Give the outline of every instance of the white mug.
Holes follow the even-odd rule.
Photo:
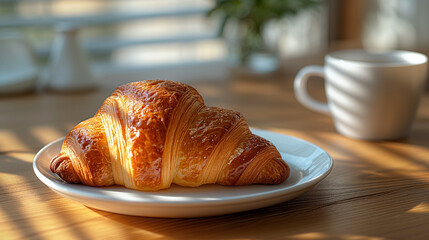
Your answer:
[[[406,51],[392,51],[382,52],[357,49],[332,52],[325,57],[325,66],[308,66],[301,69],[295,79],[294,86],[296,96],[300,103],[313,110],[332,115],[336,129],[339,133],[352,138],[368,140],[391,140],[403,138],[408,134],[417,110],[421,94],[424,88],[427,71],[427,58],[424,54]],[[316,101],[306,91],[307,82],[310,76],[318,76],[325,79],[325,89],[328,103]]]

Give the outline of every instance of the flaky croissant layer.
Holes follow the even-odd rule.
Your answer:
[[[106,99],[94,117],[82,122],[72,129],[65,139],[60,153],[51,160],[51,170],[67,182],[74,183],[81,183],[92,186],[122,185],[132,189],[151,191],[169,188],[172,183],[192,187],[215,183],[223,185],[278,184],[287,179],[290,171],[277,149],[268,141],[251,133],[243,116],[239,112],[213,107],[205,106],[203,99],[195,89],[185,84],[166,80],[146,80],[148,81],[134,82],[118,87],[114,93]]]

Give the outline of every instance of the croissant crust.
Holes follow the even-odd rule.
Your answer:
[[[193,88],[185,84],[164,80],[146,80],[148,81],[134,82],[118,87],[114,93],[106,99],[93,118],[83,121],[71,130],[65,139],[60,153],[51,160],[51,171],[57,174],[64,180],[71,183],[80,183],[92,186],[122,185],[132,189],[151,191],[169,188],[172,183],[192,187],[214,183],[224,185],[279,184],[288,178],[290,170],[273,144],[263,138],[252,134],[244,118],[240,113],[230,110],[206,106],[200,94]]]

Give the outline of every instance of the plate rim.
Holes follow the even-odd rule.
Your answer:
[[[59,179],[63,183],[58,183],[50,179],[41,172],[37,164],[40,163],[40,156],[49,148],[53,145],[57,144],[65,139],[65,137],[59,138],[49,143],[40,149],[35,156],[33,162],[33,170],[40,181],[56,193],[72,198],[82,198],[87,200],[108,202],[111,203],[119,203],[134,204],[138,205],[143,204],[148,207],[153,206],[171,207],[202,206],[218,206],[228,204],[236,204],[245,203],[274,198],[292,194],[314,186],[329,175],[333,168],[333,159],[330,154],[318,146],[314,144],[296,137],[272,131],[252,128],[251,131],[258,135],[258,132],[265,132],[270,134],[281,135],[290,139],[306,144],[308,144],[318,149],[327,156],[328,168],[323,172],[300,184],[295,184],[286,188],[281,188],[275,189],[261,193],[257,193],[235,196],[226,198],[214,199],[181,200],[167,201],[140,199],[122,199],[112,196],[108,196],[92,192],[85,189],[77,189],[73,187],[70,187],[71,184]],[[129,191],[135,191],[141,194],[148,194],[155,193],[158,191],[148,192],[129,189],[122,186],[116,186],[119,188],[123,188]],[[81,185],[76,185],[85,187],[92,188],[91,186]]]

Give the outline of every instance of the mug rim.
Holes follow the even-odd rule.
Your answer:
[[[357,49],[347,49],[345,50],[338,50],[330,53],[325,56],[325,61],[328,62],[334,61],[336,62],[352,64],[364,67],[401,67],[422,65],[428,63],[428,57],[424,54],[417,52],[401,50],[379,50]],[[353,59],[348,58],[342,55],[351,53],[354,54],[366,54],[374,56],[377,55],[389,55],[399,57],[401,57],[401,61],[395,61],[375,62]]]

